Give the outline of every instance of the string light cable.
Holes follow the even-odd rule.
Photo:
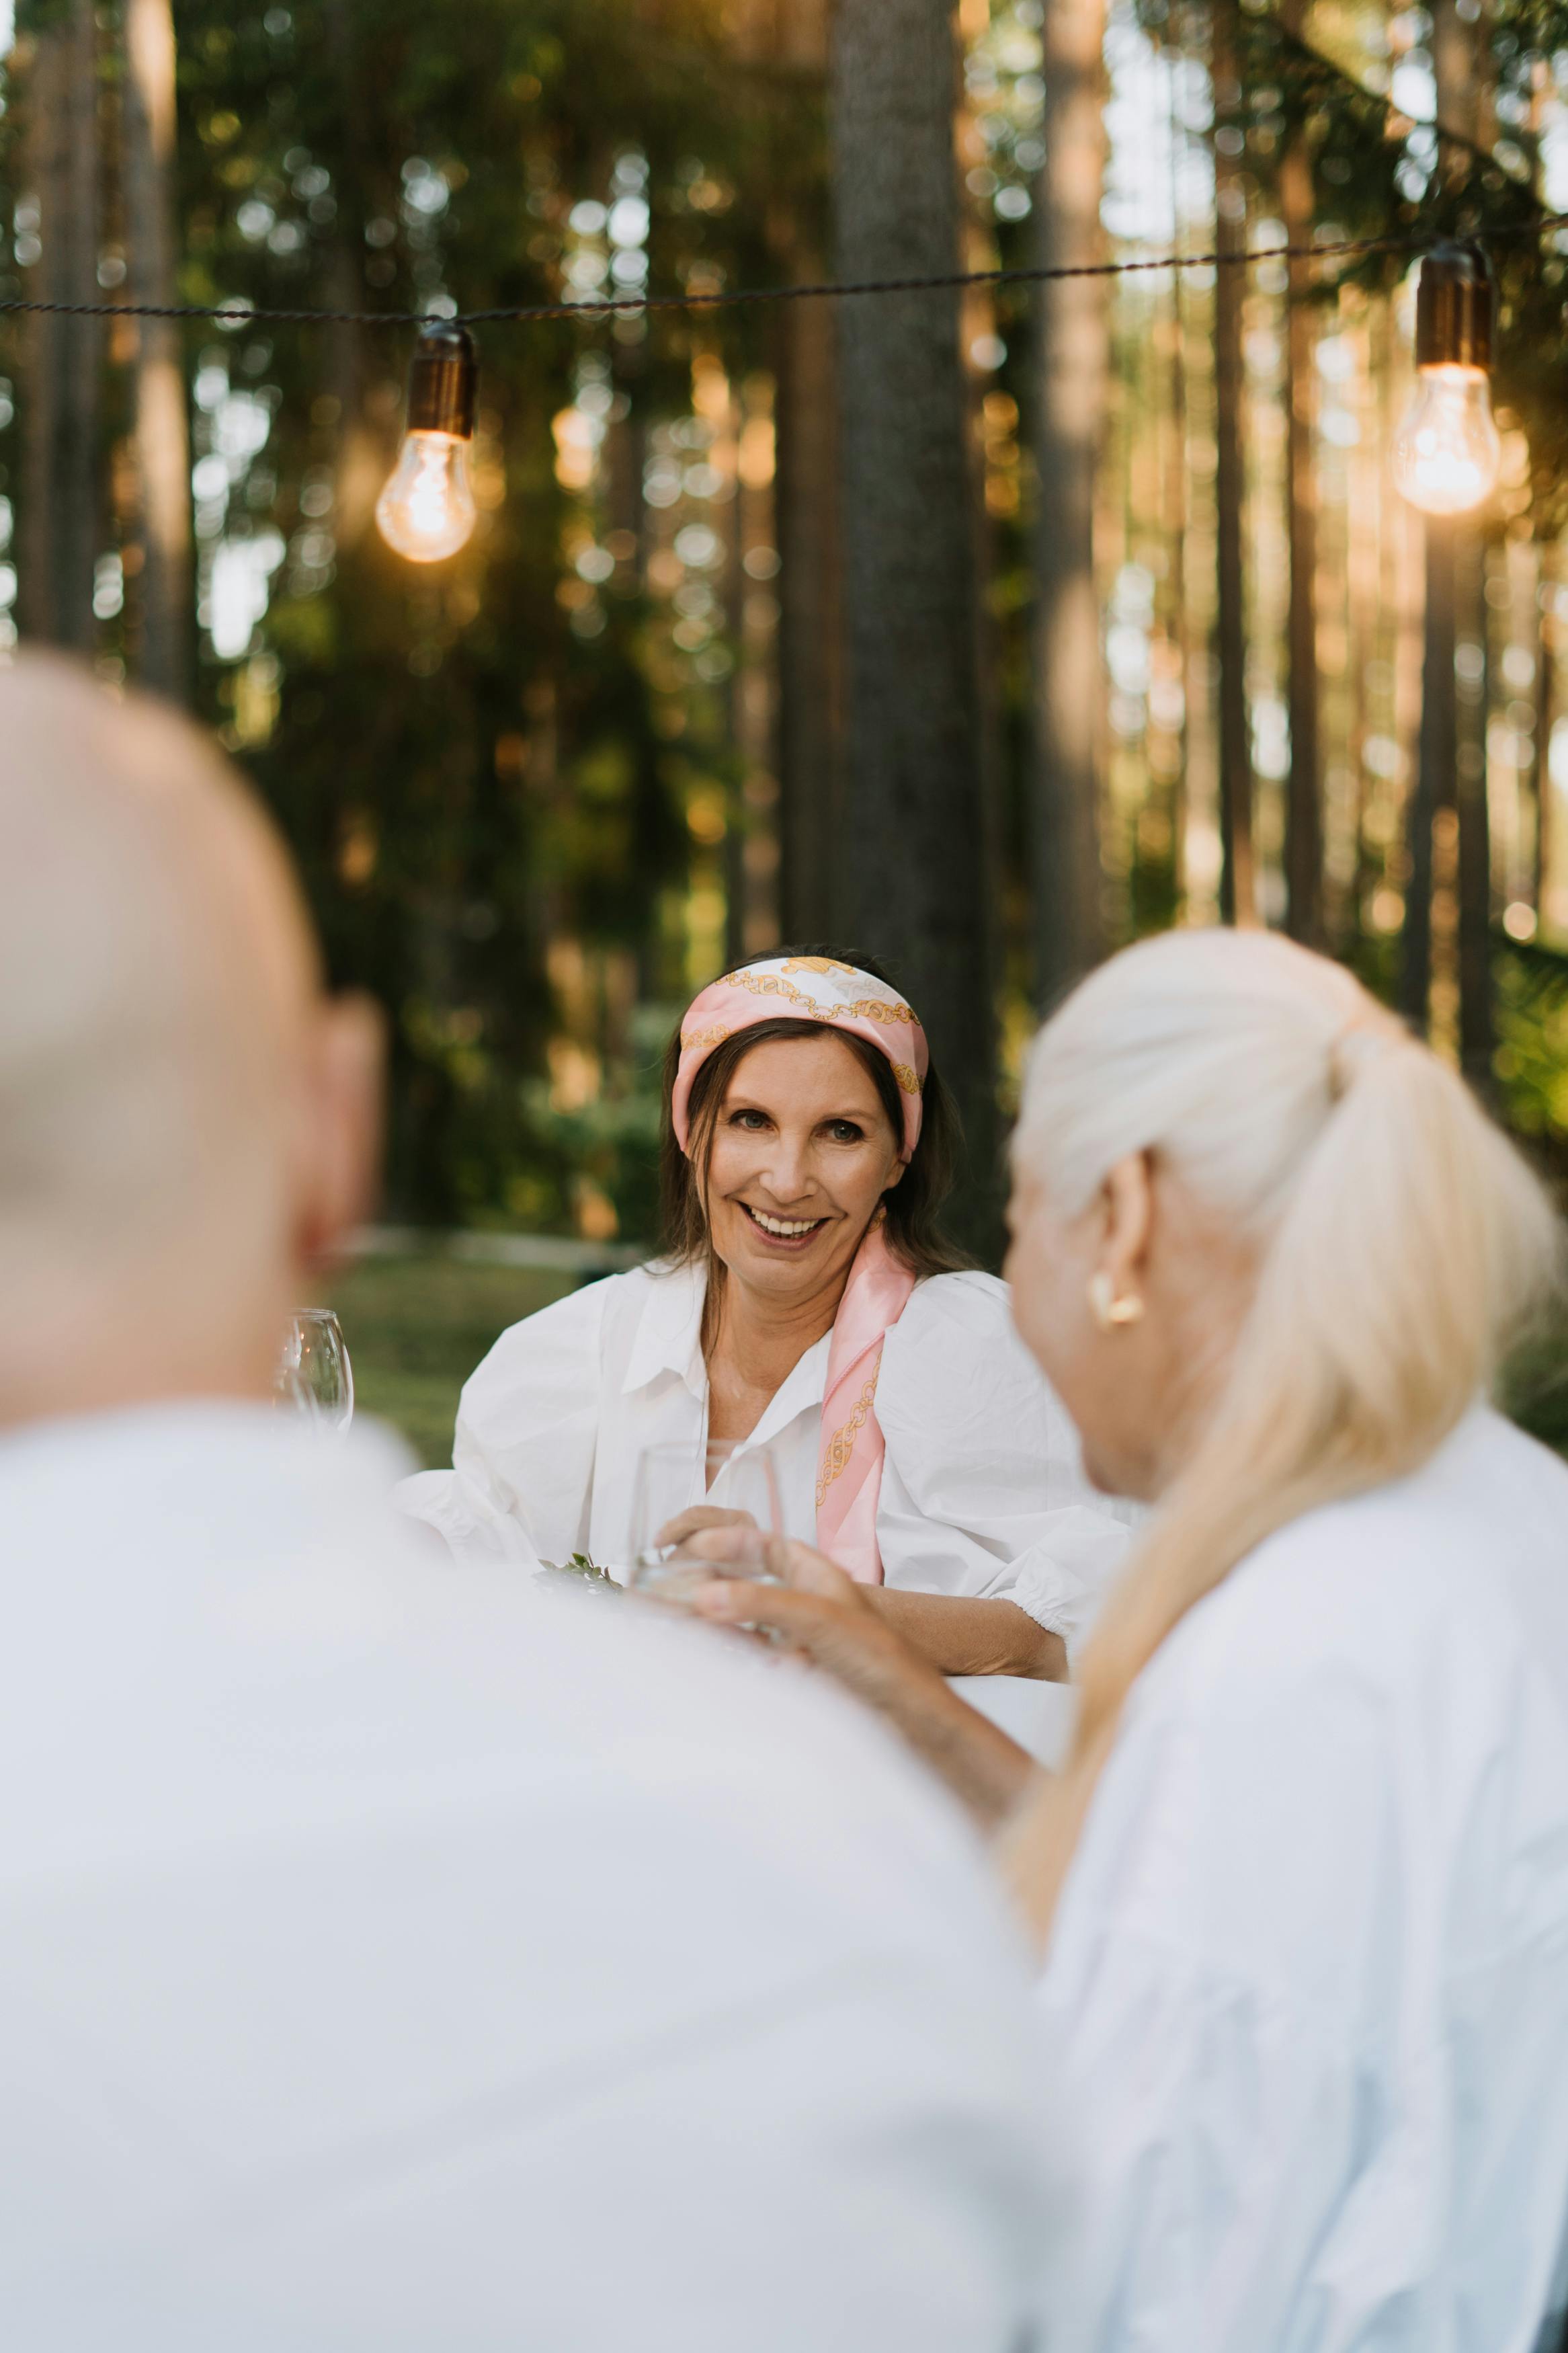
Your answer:
[[[1418,364],[1423,411],[1407,418],[1399,485],[1406,498],[1430,511],[1458,512],[1485,495],[1496,475],[1498,447],[1487,397],[1494,298],[1490,269],[1479,241],[1458,248],[1430,229],[1415,228],[1373,237],[1247,246],[1104,262],[1037,265],[774,287],[627,295],[482,309],[451,314],[267,308],[234,301],[214,304],[75,303],[22,298],[0,299],[0,314],[207,321],[219,324],[337,324],[419,331],[409,373],[405,424],[394,470],[377,502],[377,523],[389,544],[413,563],[438,562],[465,545],[478,520],[468,465],[477,402],[478,365],[471,329],[479,325],[630,318],[654,311],[703,311],[792,301],[856,298],[1231,268],[1300,260],[1315,265],[1380,254],[1423,252]],[[1536,238],[1568,225],[1568,215],[1542,212],[1536,220],[1488,230],[1488,243]],[[1460,331],[1454,288],[1462,280],[1468,289]],[[1414,429],[1426,436],[1418,461]],[[1320,64],[1340,74],[1332,62],[1308,52]]]
[[[824,281],[770,287],[605,297],[458,311],[445,318],[426,311],[280,309],[232,301],[209,304],[75,303],[18,298],[0,299],[0,314],[206,321],[230,324],[337,324],[427,331],[437,328],[638,316],[652,311],[712,310],[790,301],[874,296],[1232,267],[1295,260],[1322,263],[1379,254],[1426,252],[1441,239],[1436,228],[1415,228],[1379,237],[1301,245],[1273,244],[1081,264],[1024,266],[847,281]],[[1477,231],[1476,241],[1488,244],[1533,239],[1568,226],[1568,213],[1542,213],[1536,220]]]

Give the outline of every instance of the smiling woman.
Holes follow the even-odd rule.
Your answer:
[[[943,1233],[939,1214],[953,1180],[957,1124],[916,1014],[869,960],[803,949],[741,967],[700,992],[671,1042],[665,1071],[665,1252],[656,1262],[579,1293],[507,1332],[464,1389],[451,1472],[425,1473],[404,1487],[404,1507],[438,1530],[455,1553],[535,1564],[581,1552],[613,1567],[626,1559],[634,1475],[644,1448],[674,1442],[691,1449],[694,1511],[711,1521],[700,1472],[705,1439],[770,1444],[787,1533],[812,1539],[868,1589],[878,1610],[945,1672],[1059,1678],[1126,1539],[1126,1514],[1087,1486],[1073,1428],[1012,1331],[1005,1286],[970,1266]]]

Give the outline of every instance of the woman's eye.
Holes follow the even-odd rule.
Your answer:
[[[835,1142],[846,1145],[852,1145],[863,1140],[864,1131],[857,1123],[849,1120],[838,1120],[829,1123],[829,1134]]]
[[[764,1128],[767,1123],[763,1114],[754,1110],[741,1110],[732,1114],[730,1124],[753,1132]]]

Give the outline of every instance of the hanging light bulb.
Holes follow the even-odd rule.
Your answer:
[[[376,503],[376,521],[383,536],[395,551],[415,563],[437,562],[458,551],[472,534],[477,512],[469,475],[469,454],[474,423],[477,370],[473,341],[462,327],[438,323],[421,332],[410,366],[405,433],[395,466]]]
[[[1395,486],[1409,501],[1430,514],[1453,515],[1473,509],[1487,498],[1497,481],[1500,459],[1500,439],[1491,412],[1489,387],[1494,309],[1493,283],[1485,254],[1472,245],[1447,242],[1436,245],[1422,262],[1417,296],[1415,343],[1416,386],[1395,436],[1392,459]]]

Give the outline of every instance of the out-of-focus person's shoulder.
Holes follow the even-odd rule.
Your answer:
[[[394,1512],[387,1490],[402,1459],[372,1433],[328,1450],[261,1410],[202,1409],[80,1440],[65,1430],[0,1463],[0,1546],[12,1637],[0,1655],[0,1773],[37,1798],[0,1820],[0,1892],[7,1901],[7,2147],[27,2158],[6,2243],[7,2306],[29,2347],[116,2342],[109,2314],[132,2312],[149,2343],[196,2343],[192,2316],[240,2315],[199,2340],[238,2347],[509,2342],[602,2348],[648,2337],[700,2353],[837,2345],[917,2353],[1015,2342],[1035,2230],[1026,1964],[970,1831],[932,1782],[847,1697],[747,1646],[609,1590],[541,1588],[501,1563],[437,1568]],[[749,2162],[709,2185],[719,2261],[688,2244],[691,2179],[714,2149],[746,2147]],[[811,2257],[776,2276],[781,2230]]]

